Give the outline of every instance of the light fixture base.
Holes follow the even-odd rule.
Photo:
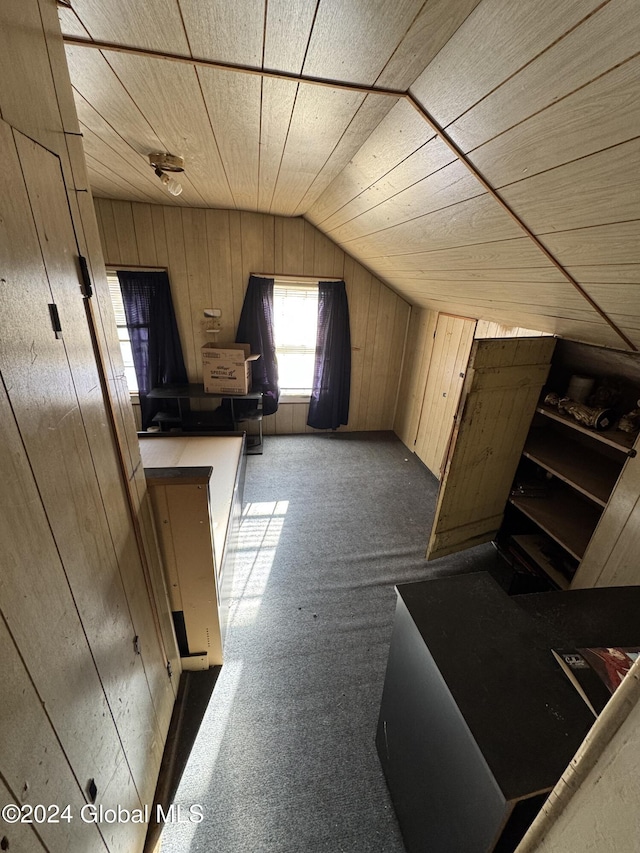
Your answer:
[[[180,172],[184,171],[184,159],[179,156],[166,153],[153,153],[149,155],[149,161],[151,166],[162,171],[175,172]]]

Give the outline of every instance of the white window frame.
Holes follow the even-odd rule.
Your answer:
[[[106,270],[108,287],[114,312],[123,363],[131,400],[135,402],[139,399],[138,392],[138,387],[133,360],[129,364],[126,353],[122,346],[122,342],[128,342],[131,347],[131,342],[124,309],[118,275],[118,271],[126,270],[131,268],[107,266]],[[155,268],[148,270],[156,272],[163,270]]]
[[[276,356],[279,362],[279,368],[282,361],[282,357],[291,354],[300,353],[315,359],[317,329],[314,325],[313,332],[308,341],[290,345],[278,343],[277,298],[287,297],[287,291],[294,299],[296,292],[311,294],[315,293],[315,300],[309,303],[313,305],[316,322],[318,308],[317,301],[319,279],[307,279],[279,278],[275,275],[274,280],[274,336],[276,344]],[[287,402],[308,402],[311,394],[313,378],[313,366],[312,369],[308,388],[285,388],[280,385],[280,398]]]

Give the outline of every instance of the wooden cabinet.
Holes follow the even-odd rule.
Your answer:
[[[542,574],[556,588],[588,585],[583,578],[586,557],[602,537],[608,535],[601,523],[609,510],[617,484],[629,458],[635,455],[634,445],[637,435],[617,429],[618,417],[636,407],[640,391],[640,366],[638,356],[561,340],[556,345],[546,390],[565,394],[572,375],[586,374],[594,379],[594,388],[612,388],[619,399],[612,402],[609,428],[600,430],[585,426],[571,415],[543,402],[538,404],[522,454],[503,527],[497,541],[502,551],[515,560],[516,567]]]
[[[635,455],[635,436],[614,427],[620,415],[634,407],[640,394],[640,365],[637,356],[562,340],[530,339],[526,351],[518,352],[519,339],[478,342],[474,345],[440,493],[427,557],[431,558],[493,539],[516,572],[534,573],[555,589],[581,584],[580,571],[581,562],[597,542],[599,527],[629,456]],[[603,383],[615,388],[619,398],[612,415],[613,427],[599,432],[582,424],[570,415],[540,401],[547,391],[565,394],[571,375],[586,373],[594,378],[596,388]]]
[[[151,498],[159,544],[163,559],[169,595],[183,668],[200,669],[223,663],[223,650],[235,557],[237,533],[242,509],[242,486],[245,462],[243,437],[231,436],[179,436],[163,437],[156,435],[140,437],[141,454]]]
[[[531,338],[482,339],[474,341],[439,491],[435,517],[426,558],[432,559],[493,539],[501,525],[505,506],[532,417],[548,372],[555,342],[554,338]]]
[[[536,526],[531,530],[513,518],[501,540],[507,549],[513,548],[516,559],[521,554],[525,562],[530,560],[550,578],[554,586],[563,589],[568,587],[583,558],[633,445],[633,436],[618,430],[599,432],[584,427],[569,417],[561,415],[546,405],[538,405],[524,448],[522,458],[509,502],[520,514]],[[509,532],[515,524],[515,532]]]

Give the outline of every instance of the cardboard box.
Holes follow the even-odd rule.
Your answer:
[[[250,353],[250,344],[234,344],[218,345],[209,342],[201,348],[202,356],[204,389],[206,393],[225,394],[247,394],[251,389],[251,363],[261,356]]]

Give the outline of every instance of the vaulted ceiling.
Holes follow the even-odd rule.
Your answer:
[[[93,195],[163,204],[231,208],[306,218],[415,305],[519,325],[618,348],[640,348],[640,6],[633,0],[338,0],[57,0]],[[182,196],[168,195],[148,164],[148,153],[164,150],[185,157]]]

